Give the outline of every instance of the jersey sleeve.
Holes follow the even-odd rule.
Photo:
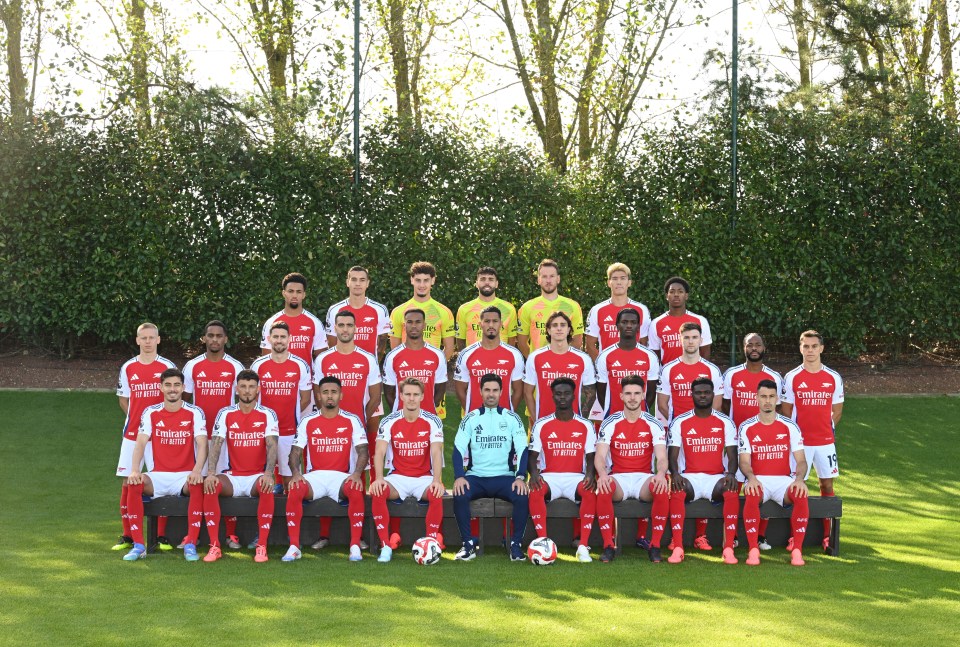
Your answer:
[[[523,382],[532,386],[537,386],[537,381],[535,365],[535,354],[531,352],[531,355],[527,358],[524,375]]]
[[[305,365],[307,364],[300,359],[300,374],[298,387],[299,391],[308,391],[312,389],[312,383],[310,366]]]
[[[580,353],[584,362],[584,368],[581,385],[584,386],[594,386],[597,382],[597,377],[593,362],[587,353]]]
[[[666,446],[666,433],[665,429],[659,421],[654,418],[650,417],[651,421],[651,426],[652,444],[656,446],[657,445]]]
[[[367,378],[367,388],[380,384],[382,381],[380,369],[374,356],[367,354],[365,356],[368,362],[369,368]]]
[[[842,404],[844,401],[844,387],[842,379],[839,375],[836,375],[836,384],[834,392],[832,398],[832,404]]]
[[[651,320],[649,309],[643,304],[639,304],[639,308],[642,314],[642,320],[640,329],[637,335],[637,339],[649,338],[649,335]]]
[[[579,304],[576,301],[572,302],[574,309],[574,313],[571,319],[573,326],[572,334],[575,336],[584,334],[584,320],[582,310]]]
[[[392,312],[390,316],[391,328],[390,332],[391,336],[401,339],[403,338],[403,331],[404,327],[402,306],[397,306]]]
[[[271,409],[264,408],[266,416],[266,426],[265,436],[279,436],[279,423],[275,412]]]
[[[502,303],[504,311],[502,314],[502,325],[507,334],[506,333],[507,339],[516,335],[517,321],[517,315],[516,308],[510,303],[506,301]]]
[[[719,370],[716,366],[711,365],[710,367],[711,377],[713,382],[714,388],[714,393],[723,393],[723,389],[724,389],[722,377]]]
[[[368,441],[366,432],[359,418],[355,416],[351,416],[352,436],[352,444],[354,448],[360,445],[367,445]]]
[[[723,373],[722,380],[723,385],[722,394],[723,399],[729,400],[733,400],[733,386],[732,382],[735,369],[731,368]]]
[[[377,310],[378,318],[377,335],[391,334],[392,325],[390,319],[390,314],[386,306],[378,303],[373,307]]]
[[[384,441],[389,444],[391,440],[391,431],[392,423],[396,418],[392,416],[387,416],[382,420],[377,433],[377,441]]]
[[[447,362],[441,351],[436,351],[438,365],[435,377],[435,384],[444,383],[448,381],[447,366]]]
[[[293,445],[302,449],[306,448],[308,432],[308,426],[313,416],[305,416],[298,425],[292,443]]]
[[[662,350],[662,345],[656,327],[656,321],[652,321],[649,328],[648,343],[648,348],[653,351]]]
[[[382,381],[384,385],[391,386],[397,386],[397,376],[394,367],[394,359],[395,355],[392,351],[385,356]]]
[[[671,447],[682,447],[681,431],[681,427],[677,420],[674,420],[669,426],[666,436],[667,438],[667,445]]]
[[[793,375],[789,374],[785,380],[784,379],[780,395],[781,402],[787,404],[794,404],[795,398],[792,387]]]
[[[198,406],[192,410],[193,416],[194,437],[201,436],[206,437],[207,433],[206,428],[206,420],[203,412]]]
[[[427,418],[430,425],[430,439],[431,443],[444,442],[444,435],[442,423],[438,417],[431,416]]]
[[[596,367],[596,383],[609,384],[609,378],[607,366],[607,353],[601,352],[597,358]]]
[[[724,443],[725,447],[736,446],[737,444],[737,430],[732,420],[728,418],[725,418],[724,423]]]
[[[738,455],[747,455],[751,454],[751,447],[749,439],[748,427],[741,425],[738,435],[739,436],[738,449]]]
[[[600,303],[592,308],[591,309],[588,314],[585,331],[587,335],[598,339],[600,335],[598,311],[600,307]]]
[[[463,418],[458,428],[454,441],[454,448],[459,451],[465,462],[468,458],[469,444],[470,438],[472,434],[472,424],[471,422],[474,417],[472,413],[468,413]]]
[[[459,307],[455,318],[455,337],[458,339],[465,340],[468,324],[466,320],[466,316],[469,312],[468,303],[464,303]]]
[[[195,362],[192,360],[185,365],[184,370],[183,392],[193,394],[195,389],[195,383],[193,377]]]
[[[530,336],[530,331],[531,319],[530,308],[526,302],[520,308],[517,315],[517,327],[516,331],[518,335]]]
[[[314,351],[324,350],[328,347],[327,340],[327,326],[315,316],[311,314],[310,317],[314,325],[314,330],[313,341],[311,350]]]
[[[226,417],[229,407],[220,410],[215,419],[211,433],[211,437],[218,437],[222,439],[226,439],[227,432]]]
[[[609,444],[612,434],[616,424],[616,418],[608,417],[601,425],[597,437],[596,443],[601,444]]]
[[[152,426],[150,421],[151,407],[149,407],[142,413],[141,420],[139,426],[138,434],[144,434],[149,437],[152,435]]]
[[[525,362],[520,351],[513,347],[509,347],[514,358],[514,366],[510,377],[511,381],[522,381],[524,377]]]
[[[661,373],[661,378],[657,386],[657,393],[671,397],[671,388],[668,370]]]
[[[531,452],[535,452],[542,455],[543,449],[541,435],[542,424],[535,423],[531,432],[531,438],[529,447]]]
[[[458,356],[455,365],[454,376],[454,380],[460,382],[469,382],[469,376],[467,366],[468,359],[472,351],[464,350]]]
[[[595,453],[596,449],[597,436],[594,425],[590,422],[584,420],[584,426],[586,431],[585,454]]]
[[[712,338],[709,323],[705,316],[698,315],[698,318],[700,321],[702,329],[702,335],[701,346],[704,346],[712,344]]]
[[[659,358],[656,353],[648,350],[648,357],[650,365],[647,376],[647,381],[660,381],[662,367]]]
[[[117,389],[117,396],[128,398],[130,397],[130,388],[129,381],[125,364],[121,369],[119,373]]]
[[[262,330],[260,348],[270,350],[271,346],[269,340],[269,336],[270,328],[273,323],[277,317],[275,316],[269,318],[264,324]]]
[[[804,448],[801,431],[796,423],[790,420],[788,425],[790,429],[789,433],[790,437],[791,452],[802,451]]]
[[[335,328],[334,324],[336,315],[339,310],[336,306],[336,303],[328,308],[325,318],[325,334],[329,336],[335,336]]]
[[[442,306],[440,322],[441,328],[441,339],[450,338],[455,337],[456,331],[456,323],[452,311],[448,308]]]

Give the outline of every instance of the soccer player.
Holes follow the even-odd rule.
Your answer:
[[[177,368],[167,368],[159,376],[163,402],[149,406],[143,411],[127,477],[128,507],[130,530],[133,535],[133,546],[123,559],[131,562],[146,556],[143,535],[143,494],[155,497],[189,495],[188,532],[184,547],[184,556],[187,561],[199,560],[195,546],[203,520],[203,469],[207,454],[207,440],[206,425],[202,409],[182,401],[184,375]],[[153,452],[153,468],[148,475],[140,472],[149,442]]]
[[[576,384],[570,378],[560,377],[550,384],[555,409],[554,413],[538,420],[532,426],[530,449],[528,459],[530,478],[529,504],[531,519],[538,537],[546,537],[547,499],[564,498],[580,503],[580,541],[576,551],[577,561],[585,563],[592,562],[588,542],[596,515],[596,504],[594,462],[596,435],[594,427],[589,421],[573,413],[573,403]]]
[[[620,312],[626,308],[634,310],[639,318],[639,325],[635,334],[636,340],[642,345],[647,346],[651,319],[648,307],[629,298],[628,292],[632,284],[631,269],[623,263],[612,263],[606,270],[607,284],[610,289],[610,298],[594,306],[589,312],[586,323],[585,350],[595,362],[601,351],[616,344],[620,338],[620,332],[615,322]]]
[[[660,374],[660,364],[656,354],[646,347],[638,343],[637,335],[640,329],[641,321],[635,309],[625,308],[617,312],[615,318],[615,325],[618,331],[618,340],[612,345],[605,348],[596,359],[597,383],[597,393],[603,408],[603,418],[623,410],[623,404],[620,388],[621,379],[629,375],[638,375],[643,378],[647,385],[647,392],[642,410],[649,411],[654,409],[656,389]]]
[[[432,263],[420,261],[412,264],[409,270],[410,282],[415,292],[411,299],[393,309],[391,316],[391,335],[390,342],[391,348],[395,348],[405,341],[404,332],[404,314],[411,308],[424,310],[426,316],[424,337],[426,342],[443,351],[446,360],[450,359],[454,353],[455,321],[451,310],[431,297],[431,292],[436,280],[436,270]]]
[[[363,472],[368,462],[368,443],[364,425],[358,417],[341,409],[342,388],[339,379],[333,376],[322,377],[317,386],[317,400],[319,411],[307,416],[300,422],[291,452],[289,464],[292,476],[287,486],[288,499],[286,511],[290,547],[281,560],[287,563],[300,559],[300,525],[302,520],[304,499],[310,501],[325,496],[341,502],[346,498],[350,523],[349,561],[362,560],[361,543],[365,505],[364,501]],[[307,458],[307,470],[305,474],[300,472],[304,453]]]
[[[701,332],[701,346],[700,353],[704,359],[709,359],[712,340],[709,323],[706,318],[687,310],[686,305],[691,287],[687,281],[679,277],[671,277],[665,284],[666,299],[669,307],[668,311],[653,320],[650,330],[650,349],[660,353],[661,365],[665,365],[684,354],[679,332],[682,325],[689,322],[699,324]]]
[[[524,395],[530,420],[534,421],[553,413],[554,409],[553,399],[549,395],[549,385],[559,377],[569,377],[575,384],[574,412],[588,411],[596,395],[596,380],[593,362],[586,353],[571,346],[573,326],[569,316],[563,312],[555,312],[546,319],[545,330],[550,339],[549,344],[532,352],[527,359],[524,378]]]
[[[833,482],[839,475],[835,438],[835,429],[842,415],[844,396],[843,382],[840,375],[822,363],[821,358],[824,347],[822,335],[813,329],[802,332],[800,339],[800,351],[803,358],[803,364],[787,373],[782,386],[782,414],[795,420],[802,434],[806,465],[804,480],[809,477],[811,468],[815,468],[818,476],[820,496],[831,497],[835,495]],[[832,519],[823,519],[824,538],[822,543],[824,551],[829,551],[829,539]]]
[[[306,295],[307,282],[305,277],[298,273],[291,273],[282,278],[282,295],[284,302],[284,309],[276,313],[266,321],[263,327],[261,346],[263,355],[271,354],[273,346],[270,337],[273,325],[277,322],[287,323],[289,333],[288,348],[289,352],[304,361],[309,369],[315,356],[327,346],[324,326],[316,316],[302,308]]]
[[[582,311],[578,303],[566,297],[560,296],[558,292],[560,282],[559,265],[551,259],[544,259],[538,266],[537,280],[541,290],[541,295],[530,300],[523,304],[518,313],[517,346],[525,358],[534,351],[547,345],[550,341],[547,329],[547,321],[555,311],[564,313],[571,322],[572,346],[577,349],[582,348],[584,325]]]
[[[390,327],[389,312],[385,305],[367,298],[366,294],[370,284],[369,270],[356,264],[347,270],[346,283],[349,293],[348,298],[330,306],[326,315],[327,346],[334,346],[337,342],[335,323],[336,315],[343,310],[354,313],[356,324],[355,343],[361,349],[381,359],[388,346]]]
[[[623,411],[610,416],[602,423],[596,445],[595,466],[597,478],[597,518],[604,544],[601,562],[611,562],[615,555],[612,527],[614,522],[613,502],[633,498],[652,503],[652,531],[648,555],[651,562],[658,563],[662,560],[661,542],[669,512],[669,484],[666,477],[668,466],[665,430],[657,419],[642,410],[645,394],[645,382],[640,376],[628,376],[621,381],[621,389],[624,405]]]
[[[375,480],[371,483],[372,511],[381,545],[378,562],[389,562],[400,541],[399,534],[388,536],[390,521],[386,500],[402,500],[410,496],[429,503],[425,522],[427,536],[434,537],[444,546],[439,531],[443,516],[442,498],[445,492],[442,480],[443,454],[443,423],[436,415],[423,410],[421,406],[425,393],[424,384],[415,378],[407,378],[400,383],[400,394],[402,409],[386,416],[381,423],[377,438],[374,460]],[[385,471],[385,466],[391,468],[388,475]]]
[[[129,495],[127,478],[130,474],[131,463],[142,415],[146,408],[164,401],[160,378],[163,371],[175,367],[174,363],[158,354],[158,347],[161,341],[157,325],[147,322],[137,328],[136,343],[140,350],[137,355],[123,364],[120,370],[117,391],[119,405],[125,416],[121,442],[121,446],[116,475],[124,479],[121,487],[120,510],[123,533],[111,550],[126,550],[133,547],[134,542],[131,532],[127,503]],[[166,516],[158,520],[158,548],[169,551],[172,547],[165,536]],[[152,447],[147,445],[144,455],[144,462],[149,471],[153,469]],[[144,465],[138,464],[136,469],[141,470]]]
[[[267,561],[267,543],[275,509],[274,490],[275,483],[274,474],[277,463],[279,427],[276,413],[258,403],[260,378],[254,370],[242,370],[237,374],[236,385],[238,403],[223,408],[216,417],[209,452],[207,476],[204,482],[204,517],[210,541],[210,549],[204,558],[204,562],[214,562],[222,556],[219,540],[219,528],[221,516],[219,497],[258,497],[258,536],[254,561],[260,563]],[[238,538],[232,537],[231,548],[240,548]]]
[[[792,537],[789,547],[792,565],[803,566],[802,549],[809,517],[808,492],[803,475],[808,471],[800,429],[791,419],[776,413],[777,398],[777,384],[771,380],[763,380],[759,383],[757,397],[759,414],[744,423],[739,430],[739,466],[746,479],[744,490],[746,497],[743,515],[749,550],[746,565],[759,565],[758,529],[760,504],[771,499],[783,506],[793,505],[791,515]]]
[[[259,404],[274,411],[277,417],[279,430],[277,465],[278,474],[286,484],[291,474],[289,467],[289,457],[295,433],[303,412],[307,411],[310,406],[311,396],[311,369],[301,358],[289,352],[289,325],[284,321],[278,321],[272,324],[268,338],[271,344],[271,354],[259,357],[251,365],[250,369],[258,374],[260,387]]]
[[[478,269],[475,285],[478,291],[478,297],[459,306],[456,317],[456,347],[458,351],[479,341],[483,337],[481,315],[488,307],[495,307],[501,312],[501,329],[497,335],[503,343],[513,346],[516,342],[516,310],[512,304],[497,297],[496,292],[499,286],[498,272],[492,267],[485,266]]]
[[[490,373],[481,378],[480,389],[484,407],[468,412],[462,420],[455,438],[452,461],[456,479],[454,485],[454,511],[463,546],[454,558],[463,561],[472,560],[476,555],[478,539],[472,536],[470,525],[470,502],[477,498],[492,497],[509,501],[513,506],[513,529],[509,550],[511,561],[524,561],[525,557],[521,545],[529,512],[528,487],[526,481],[529,450],[526,431],[518,415],[500,406],[502,379],[497,375]],[[516,469],[512,467],[512,458],[516,458]]]
[[[736,429],[730,418],[714,410],[714,385],[710,378],[701,377],[692,381],[691,388],[694,410],[675,418],[669,429],[668,459],[671,478],[670,513],[674,547],[668,563],[681,563],[684,558],[682,535],[686,516],[685,507],[687,502],[702,499],[723,503],[724,531],[723,561],[728,564],[737,564],[733,551],[739,514],[739,487],[736,477],[738,462]]]
[[[416,378],[423,384],[426,394],[421,405],[426,412],[436,414],[437,407],[443,400],[446,391],[447,377],[447,362],[443,354],[439,349],[426,343],[423,336],[426,315],[422,309],[415,308],[405,311],[404,320],[405,342],[390,351],[384,360],[383,387],[389,411],[398,411],[402,409],[401,399],[397,397],[397,385],[410,377]]]
[[[500,407],[513,411],[517,410],[523,397],[524,360],[518,349],[502,341],[502,313],[497,306],[487,306],[480,315],[481,339],[460,352],[457,358],[454,377],[456,394],[464,411],[471,411],[484,405],[481,393],[480,381],[484,375],[491,374],[498,375],[506,386],[501,392]]]

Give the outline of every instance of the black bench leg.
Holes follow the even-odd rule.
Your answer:
[[[618,556],[622,554],[622,547],[621,528],[620,519],[614,515],[613,523],[614,521],[614,531],[615,545],[616,553]]]
[[[155,552],[155,548],[157,545],[158,534],[157,529],[157,516],[146,516],[145,518],[147,534],[146,535],[146,544],[147,552],[151,553]]]
[[[840,518],[833,518],[832,520],[829,545],[831,550],[830,554],[838,558],[840,554]]]

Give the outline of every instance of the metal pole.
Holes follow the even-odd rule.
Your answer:
[[[737,207],[737,138],[738,116],[738,0],[732,0],[732,48],[731,99],[731,175],[730,194],[731,204],[730,227],[731,243],[735,238]],[[730,366],[736,365],[736,340],[735,313],[731,313]]]
[[[353,145],[354,169],[354,187],[358,189],[360,182],[360,100],[359,96],[360,84],[360,0],[354,0],[354,90],[353,113]]]

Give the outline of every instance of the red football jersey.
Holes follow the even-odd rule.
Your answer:
[[[367,299],[365,305],[360,308],[351,307],[348,298],[329,307],[326,317],[326,335],[336,337],[335,322],[336,315],[343,310],[354,314],[356,327],[355,332],[354,342],[358,347],[376,357],[379,335],[389,334],[391,330],[389,312],[386,306],[375,301]]]
[[[586,455],[595,452],[596,436],[594,426],[590,421],[575,415],[573,419],[566,421],[559,420],[553,414],[536,421],[531,431],[531,442],[530,451],[539,452],[538,463],[542,473],[575,473],[584,474],[586,466],[585,459]]]
[[[597,338],[599,347],[601,351],[619,343],[619,331],[616,325],[616,319],[619,312],[627,307],[637,312],[640,319],[640,324],[636,335],[638,340],[648,337],[651,320],[649,309],[641,303],[629,299],[627,305],[619,306],[615,305],[608,299],[593,307],[589,312],[586,324],[586,334]]]
[[[602,423],[597,440],[598,444],[603,443],[609,445],[608,466],[611,474],[626,473],[653,473],[655,468],[654,445],[666,446],[666,434],[663,427],[656,418],[647,413],[643,413],[638,420],[632,423],[625,418],[623,413],[617,413],[609,417]]]
[[[260,385],[259,404],[272,410],[276,413],[279,425],[279,435],[283,437],[294,435],[300,418],[300,392],[311,390],[309,366],[297,356],[291,354],[285,362],[279,363],[272,360],[270,355],[265,355],[258,358],[251,364],[251,369],[260,375]]]
[[[288,352],[303,360],[307,364],[308,368],[312,366],[313,352],[327,348],[326,331],[321,321],[308,311],[304,311],[293,317],[287,315],[281,310],[266,321],[263,328],[261,345],[262,349],[270,350],[271,346],[269,340],[270,328],[276,321],[284,321],[289,327],[289,337]]]
[[[419,477],[432,474],[430,454],[431,443],[444,441],[442,421],[436,415],[421,411],[419,417],[411,423],[407,421],[402,411],[394,412],[382,419],[376,440],[388,442],[386,461],[386,467],[390,468],[390,473],[412,477]]]
[[[701,346],[712,345],[712,339],[709,324],[706,318],[693,312],[687,311],[683,316],[672,316],[667,312],[654,319],[650,327],[649,344],[650,350],[660,351],[660,361],[663,366],[681,356],[683,352],[680,334],[680,327],[685,323],[690,322],[699,324],[702,328],[701,341]]]
[[[565,377],[572,379],[576,385],[573,406],[575,415],[580,413],[581,389],[585,386],[595,385],[596,380],[593,362],[587,354],[572,347],[564,353],[557,353],[551,350],[549,346],[544,346],[530,354],[527,360],[524,379],[524,383],[536,386],[536,410],[531,418],[538,419],[550,415],[555,411],[550,385],[556,378]]]
[[[691,385],[694,380],[700,377],[706,377],[713,381],[715,395],[721,394],[723,388],[721,375],[719,369],[709,361],[702,359],[693,364],[685,364],[680,360],[675,360],[663,367],[657,389],[658,394],[663,394],[670,397],[669,412],[671,421],[683,414],[693,409]]]
[[[509,410],[513,410],[511,397],[512,393],[512,382],[524,379],[524,360],[519,350],[510,345],[502,343],[493,349],[486,349],[478,342],[464,349],[458,356],[454,376],[455,381],[467,383],[466,409],[470,411],[483,406],[483,402],[480,389],[480,380],[485,375],[491,373],[499,376],[503,383],[499,406]]]
[[[799,427],[791,420],[779,414],[773,424],[765,425],[757,417],[746,421],[739,431],[739,454],[750,454],[750,467],[756,476],[796,476],[796,462],[793,456],[794,451],[802,450],[804,446]]]
[[[293,444],[305,450],[307,459],[307,471],[323,470],[350,473],[356,468],[356,446],[368,444],[365,428],[362,422],[357,416],[342,410],[332,418],[325,418],[320,411],[304,417],[300,423]]]
[[[737,447],[737,433],[731,419],[721,413],[713,412],[705,418],[700,418],[692,411],[674,419],[669,430],[669,445],[680,448],[678,463],[682,473],[722,474],[727,468],[727,459],[725,447]]]
[[[139,432],[150,437],[154,463],[153,472],[181,472],[192,471],[196,465],[195,436],[206,436],[206,424],[202,410],[187,403],[183,403],[177,411],[168,411],[163,404],[152,405],[145,410],[142,417]]]
[[[212,434],[225,440],[221,451],[226,453],[227,472],[236,476],[247,476],[265,472],[267,457],[266,437],[279,435],[279,425],[275,412],[258,404],[250,413],[244,413],[237,404],[222,409],[216,418]]]
[[[389,352],[384,359],[384,367],[383,380],[384,384],[395,387],[409,377],[415,378],[424,384],[424,397],[421,403],[421,408],[430,413],[437,413],[434,398],[434,388],[437,383],[445,383],[447,379],[447,368],[446,359],[442,351],[426,343],[423,349],[415,350],[408,348],[405,344],[401,344]],[[402,400],[398,391],[393,410],[398,412],[402,407]]]
[[[644,346],[640,345],[631,350],[624,350],[615,344],[600,353],[597,359],[596,367],[597,373],[597,382],[606,384],[605,400],[602,404],[605,417],[623,410],[622,389],[621,380],[630,375],[638,375],[643,378],[645,383],[660,380],[660,365],[656,354]],[[645,398],[642,410],[647,411]]]
[[[844,402],[844,394],[843,381],[839,374],[825,366],[816,373],[808,372],[802,365],[786,374],[781,395],[782,402],[793,405],[792,417],[802,432],[804,444],[808,446],[819,446],[832,444],[835,440],[832,416],[832,406]]]
[[[208,421],[215,421],[219,412],[224,408],[233,404],[235,395],[237,374],[244,369],[242,364],[227,354],[222,360],[215,362],[209,361],[204,353],[189,361],[184,367],[184,392],[193,394],[193,404],[202,409]],[[208,436],[212,434],[213,428],[208,426]]]
[[[330,376],[337,377],[341,383],[341,398],[339,406],[343,410],[353,414],[365,422],[366,418],[365,408],[370,399],[369,387],[382,383],[380,372],[376,357],[358,348],[350,353],[342,353],[334,347],[318,355],[314,363],[314,384],[318,384],[323,377]]]
[[[756,397],[759,382],[766,379],[772,380],[776,383],[778,393],[782,391],[783,379],[779,373],[763,365],[761,371],[755,373],[748,371],[745,363],[727,370],[723,376],[723,398],[730,401],[730,416],[737,428],[746,420],[759,414],[759,410]]]
[[[160,356],[150,364],[143,364],[135,357],[123,364],[120,370],[116,396],[128,398],[128,409],[123,428],[124,437],[135,441],[143,413],[147,407],[163,402],[163,395],[160,389],[160,376],[167,368],[175,368],[174,363]]]

